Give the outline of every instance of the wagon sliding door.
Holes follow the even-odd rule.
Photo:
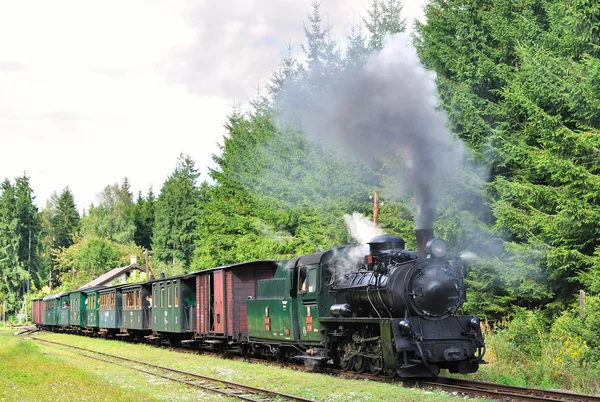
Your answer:
[[[214,333],[221,334],[225,332],[224,300],[224,271],[217,271],[213,273],[214,293],[214,306],[213,313]]]

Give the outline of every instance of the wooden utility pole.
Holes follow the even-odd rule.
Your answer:
[[[375,191],[374,198],[374,209],[373,220],[375,228],[376,228],[378,224],[379,208],[379,192],[377,191]]]
[[[581,319],[583,319],[585,316],[585,292],[582,290],[580,290],[579,293],[579,314]]]
[[[27,288],[27,292],[25,293],[29,294],[30,289],[31,275],[31,229],[29,229],[28,251],[28,271]]]
[[[149,273],[153,273],[151,274],[154,275],[154,273],[150,265],[149,256],[148,250],[144,250],[145,259],[146,269],[146,281],[149,280]]]
[[[28,317],[27,300],[27,295],[25,295],[24,298],[24,302],[23,307],[25,314],[25,319],[24,323],[27,323],[28,321]]]

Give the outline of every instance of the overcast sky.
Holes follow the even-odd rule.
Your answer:
[[[158,192],[181,152],[188,154],[195,160],[203,178],[225,132],[222,125],[234,102],[246,103],[269,78],[290,40],[297,53],[303,38],[302,25],[310,8],[311,0],[156,0],[52,1],[0,0],[0,180],[28,173],[39,205],[43,206],[52,192],[70,186],[80,210],[89,206],[104,186],[129,178],[134,192],[152,187]],[[322,0],[322,9],[328,16],[337,38],[342,41],[349,22],[365,14],[366,0]],[[423,0],[405,0],[404,12],[409,19],[422,18]]]

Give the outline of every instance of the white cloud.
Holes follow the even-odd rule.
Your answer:
[[[69,186],[73,190],[79,206],[86,208],[104,186],[128,177],[134,190],[146,190],[153,185],[157,193],[172,169],[180,152],[189,153],[203,171],[210,162],[224,133],[223,125],[234,100],[244,102],[253,95],[259,82],[263,85],[276,67],[288,41],[292,41],[298,51],[303,36],[302,25],[310,8],[310,0],[186,1],[182,0],[156,1],[137,0],[92,2],[72,0],[49,2],[0,0],[0,180],[20,175],[26,170],[41,206],[53,191]],[[364,12],[365,0],[322,0],[322,8],[328,15],[337,37],[342,38],[349,22]],[[404,5],[407,15],[420,15],[422,0],[407,0]]]

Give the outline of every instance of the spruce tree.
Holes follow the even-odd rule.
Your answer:
[[[29,177],[24,175],[15,179],[16,205],[17,217],[19,224],[19,251],[18,256],[19,260],[30,275],[30,277],[36,287],[40,288],[40,283],[45,282],[46,278],[47,262],[44,258],[42,236],[43,238],[42,229],[41,214],[34,203],[35,197],[29,181]],[[30,282],[26,281],[23,286],[24,293],[28,292],[30,288]]]
[[[367,45],[367,36],[363,28],[363,24],[360,22],[351,25],[350,31],[347,36],[347,46],[344,60],[346,65],[349,66],[362,65],[366,61],[369,51],[370,51]]]
[[[77,232],[79,228],[80,218],[79,214],[77,210],[73,195],[68,187],[62,191],[60,195],[56,197],[54,206],[53,207],[53,214],[51,221],[54,234],[54,240],[52,244],[52,249],[66,248],[70,246],[74,243],[74,236]]]
[[[161,261],[175,263],[179,261],[183,263],[185,267],[189,267],[195,247],[197,221],[201,206],[201,195],[197,183],[199,174],[195,166],[195,162],[188,156],[181,154],[174,172],[165,181],[155,204],[155,221],[153,230],[152,247],[155,256]]]
[[[10,313],[20,306],[25,284],[29,277],[27,271],[19,257],[19,251],[22,239],[20,231],[21,227],[19,220],[19,212],[17,208],[17,190],[7,178],[2,184],[0,190],[0,299],[7,301],[7,309]]]
[[[288,43],[287,48],[287,52],[281,61],[278,69],[273,74],[267,87],[267,90],[272,99],[276,98],[281,92],[285,84],[289,84],[298,78],[299,65],[296,57],[292,54],[292,48],[291,43]]]
[[[335,77],[342,70],[342,62],[341,51],[338,44],[333,37],[332,26],[327,22],[323,21],[323,17],[320,10],[320,2],[314,1],[312,5],[312,13],[308,15],[309,26],[304,25],[304,30],[306,43],[301,46],[302,50],[306,57],[305,65],[301,72],[302,80],[306,85],[304,89],[309,94],[316,95],[321,92],[334,81]]]
[[[370,35],[369,36],[368,45],[369,49],[381,49],[383,46],[383,42],[386,35],[404,32],[406,29],[406,19],[402,17],[403,3],[399,0],[371,0],[369,9],[367,10],[368,18],[364,18],[364,22]]]
[[[507,285],[503,291],[496,288],[496,298],[508,297],[512,303],[527,306],[562,306],[582,284],[591,289],[599,289],[596,277],[600,245],[595,224],[600,220],[597,204],[600,187],[597,177],[600,167],[596,156],[599,145],[600,87],[598,50],[600,43],[597,27],[600,10],[596,2],[586,1],[565,2],[558,0],[490,0],[479,2],[434,0],[426,7],[427,24],[418,24],[417,44],[423,60],[436,72],[442,105],[447,112],[453,131],[472,146],[474,158],[491,164],[488,204],[491,212],[485,220],[504,241],[503,247],[492,254],[502,262],[486,274],[488,285],[499,278]],[[484,281],[483,271],[475,265],[476,275]]]
[[[134,218],[136,229],[134,237],[134,240],[137,245],[148,250],[151,249],[151,245],[153,230],[155,219],[155,197],[152,188],[150,188],[146,197],[143,197],[140,190],[135,207]]]

